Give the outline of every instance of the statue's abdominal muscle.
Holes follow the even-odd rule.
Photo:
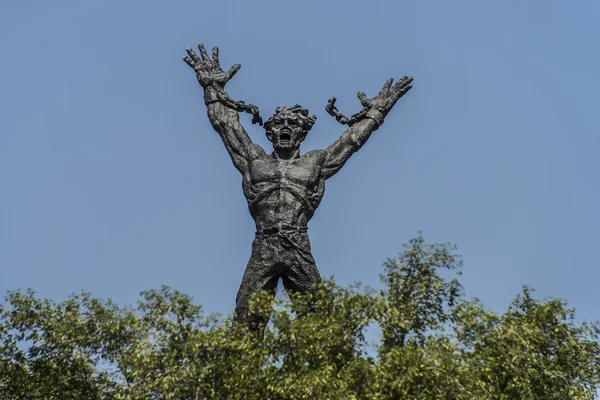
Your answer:
[[[320,168],[314,160],[302,157],[294,160],[281,160],[273,158],[257,160],[253,161],[250,166],[251,188],[251,197],[249,201],[252,213],[257,225],[264,228],[275,225],[305,226],[312,216],[315,206],[311,200],[315,195],[320,177]]]

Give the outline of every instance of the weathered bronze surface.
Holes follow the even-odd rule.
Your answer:
[[[211,60],[202,43],[199,47],[200,56],[188,47],[184,61],[195,71],[198,82],[202,85],[209,119],[214,129],[220,136],[235,166],[242,175],[242,187],[251,214],[256,224],[256,234],[252,247],[252,254],[245,271],[236,301],[235,320],[249,324],[250,329],[256,329],[259,323],[249,312],[249,300],[257,291],[266,290],[274,294],[280,277],[287,291],[307,292],[321,279],[312,254],[306,227],[323,197],[326,180],[338,172],[352,155],[361,148],[375,130],[379,128],[394,105],[412,86],[412,77],[403,76],[395,85],[389,78],[378,95],[369,99],[361,92],[357,93],[363,109],[348,119],[335,108],[335,97],[329,100],[325,110],[339,122],[349,126],[339,139],[325,149],[311,151],[301,156],[300,145],[317,119],[301,106],[278,107],[273,116],[263,123],[267,136],[275,150],[270,154],[253,142],[240,123],[238,113],[247,112],[253,115],[253,123],[263,124],[258,107],[231,99],[223,88],[241,67],[237,64],[227,71],[220,69],[218,48],[213,48]]]

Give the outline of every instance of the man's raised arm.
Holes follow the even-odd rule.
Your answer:
[[[365,144],[373,131],[377,130],[383,122],[385,117],[390,111],[399,99],[412,88],[412,77],[403,76],[392,88],[393,79],[389,78],[378,95],[369,100],[363,92],[358,92],[358,96],[364,108],[361,112],[349,119],[340,114],[334,106],[335,98],[331,99],[326,110],[340,122],[349,124],[350,126],[341,136],[338,140],[325,149],[326,153],[326,157],[323,169],[323,173],[326,179],[332,176],[340,170],[349,158]]]
[[[240,68],[240,64],[235,64],[230,70],[224,71],[220,68],[218,47],[214,47],[212,51],[212,61],[204,47],[201,43],[198,47],[200,52],[200,57],[190,48],[186,49],[188,56],[182,58],[195,72],[198,81],[204,89],[204,95],[209,119],[214,129],[220,136],[237,169],[243,173],[247,172],[250,160],[263,151],[258,145],[253,144],[249,136],[239,121],[238,111],[247,111],[254,115],[253,123],[258,122],[262,124],[259,116],[257,107],[241,102],[232,101],[224,90],[225,84],[231,79]]]

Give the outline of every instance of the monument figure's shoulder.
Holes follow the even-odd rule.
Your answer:
[[[259,145],[253,142],[249,144],[249,156],[251,160],[259,159],[263,159],[268,157],[268,155],[264,149]]]
[[[312,150],[304,154],[302,157],[307,159],[311,159],[316,161],[318,160],[322,160],[326,157],[326,153],[327,153],[325,149],[315,149],[317,150]]]

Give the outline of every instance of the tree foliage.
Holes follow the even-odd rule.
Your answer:
[[[123,307],[82,292],[61,303],[36,297],[34,291],[10,291],[0,311],[0,399],[14,399],[230,399],[358,399],[509,399],[593,399],[600,384],[600,330],[598,324],[578,321],[564,302],[556,299],[535,300],[530,289],[525,287],[502,315],[485,308],[477,299],[467,299],[457,277],[460,273],[461,259],[450,245],[427,245],[421,237],[416,237],[396,258],[385,261],[381,290],[339,287],[331,279],[310,295],[273,299],[260,294],[253,303],[253,311],[268,316],[271,322],[260,334],[249,334],[239,327],[232,327],[230,319],[207,314],[186,295],[167,287],[143,292],[136,307]],[[381,341],[369,344],[364,332],[375,324],[381,331]]]

